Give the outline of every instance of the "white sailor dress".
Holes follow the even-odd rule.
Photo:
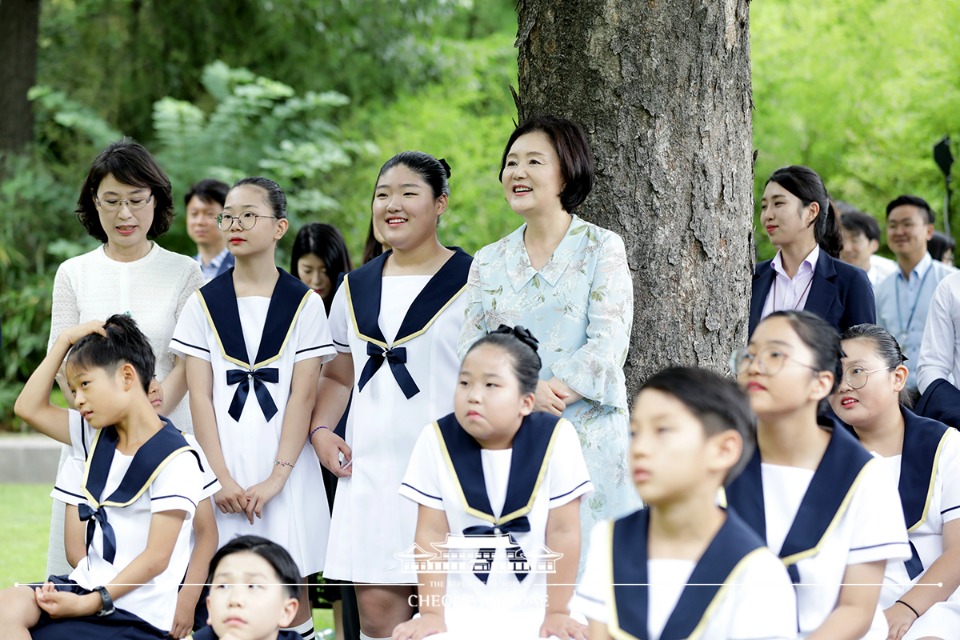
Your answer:
[[[272,297],[235,297],[231,270],[208,283],[186,303],[171,342],[171,350],[210,362],[213,375],[213,402],[222,453],[231,476],[244,490],[268,478],[274,467],[295,363],[312,358],[332,359],[334,352],[322,300],[300,281],[282,270]],[[245,514],[225,514],[215,509],[221,545],[240,535],[259,535],[286,547],[304,576],[323,570],[324,552],[329,525],[329,514],[319,462],[313,449],[306,441],[283,489],[266,504],[261,517],[250,524]]]
[[[347,275],[332,304],[330,316],[331,333],[338,352],[352,354],[354,365],[354,388],[345,437],[352,450],[352,477],[339,478],[327,552],[325,577],[365,583],[416,583],[416,573],[403,570],[397,555],[406,550],[414,536],[418,507],[397,494],[417,437],[425,425],[451,412],[459,365],[456,347],[464,316],[466,278],[473,258],[458,249],[434,276],[381,276],[389,252]]]

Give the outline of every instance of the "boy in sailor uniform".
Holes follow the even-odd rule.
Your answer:
[[[593,492],[575,429],[567,420],[542,412],[532,412],[540,365],[535,338],[524,329],[504,327],[474,343],[461,366],[454,402],[455,412],[426,427],[417,442],[399,493],[419,505],[415,544],[433,557],[421,564],[419,594],[420,617],[398,626],[391,637],[398,640],[446,632],[448,638],[505,637],[516,639],[556,636],[584,637],[586,627],[570,617],[568,607],[580,555],[579,500]]]
[[[205,602],[201,602],[210,561],[218,547],[218,535],[212,500],[208,499],[221,488],[193,434],[181,433],[187,442],[199,456],[203,471],[203,488],[193,520],[193,547],[187,572],[177,598],[177,607],[172,626],[169,631],[171,638],[183,638],[193,629],[206,625],[207,615]],[[64,547],[68,563],[75,568],[86,555],[85,524],[79,517],[79,505],[86,502],[82,490],[85,462],[91,443],[84,440],[82,450],[74,450],[59,471],[50,497],[65,504],[64,521]],[[154,378],[150,384],[148,396],[158,415],[162,404],[162,388]],[[84,420],[78,411],[71,409],[68,414],[71,426]],[[86,435],[84,427],[78,424],[71,427]]]
[[[911,558],[903,562],[887,562],[880,599],[891,637],[909,639],[954,637],[960,629],[960,534],[960,434],[940,422],[919,416],[900,404],[899,395],[908,380],[905,359],[896,340],[884,329],[876,325],[862,324],[849,328],[842,336],[844,376],[836,393],[831,396],[831,404],[838,416],[853,428],[865,448],[881,458],[891,478],[896,479],[910,542]]]
[[[647,507],[618,520],[599,523],[592,532],[585,574],[576,592],[572,607],[590,620],[590,640],[621,638],[649,640],[739,640],[795,638],[796,634],[795,594],[784,566],[762,541],[734,512],[716,506],[717,490],[742,470],[754,447],[755,431],[748,404],[734,383],[704,369],[674,368],[657,373],[641,387],[632,416],[631,464],[634,482]]]
[[[16,587],[0,592],[0,625],[9,639],[74,638],[165,638],[172,625],[178,590],[192,552],[191,521],[204,486],[199,455],[171,423],[157,416],[146,394],[155,364],[150,344],[129,317],[114,315],[103,324],[96,320],[63,332],[25,386],[15,406],[18,415],[48,435],[73,446],[75,455],[89,447],[81,490],[86,501],[80,508],[80,516],[86,523],[86,557],[69,576],[54,576],[32,590]],[[70,420],[68,411],[49,403],[49,391],[67,351],[66,374],[81,420]]]

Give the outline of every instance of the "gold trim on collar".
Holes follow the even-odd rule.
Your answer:
[[[906,532],[910,533],[914,531],[918,528],[926,521],[935,486],[935,482],[939,466],[939,458],[945,442],[950,432],[949,427],[942,435],[938,445],[932,466],[930,479],[928,485],[925,502],[920,518],[917,522],[908,528]],[[904,463],[901,459],[901,465]]]
[[[498,519],[491,514],[487,514],[472,507],[468,503],[464,493],[438,423],[434,421],[433,425],[440,447],[441,454],[446,462],[451,478],[464,509],[468,514],[497,526],[523,516],[531,511],[546,473],[554,444],[562,424],[567,420],[562,417],[556,424],[544,454],[535,484],[527,503],[522,507],[511,513],[503,515]]]
[[[251,365],[248,363],[232,357],[227,354],[224,348],[217,328],[211,316],[208,308],[201,291],[197,290],[197,294],[208,323],[212,330],[216,339],[221,356],[227,361],[249,370],[255,370],[265,366],[279,359],[283,354],[300,314],[313,291],[309,290],[304,294],[286,332],[286,334],[277,354],[261,362]]]

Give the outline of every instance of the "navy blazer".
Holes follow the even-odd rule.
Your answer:
[[[821,250],[814,272],[813,279],[804,309],[821,317],[841,332],[850,327],[862,323],[876,323],[876,305],[873,290],[865,271],[836,259]],[[750,336],[758,324],[768,294],[773,284],[776,273],[768,260],[757,265],[753,280],[749,322]]]
[[[215,277],[227,272],[231,268],[235,265],[235,258],[233,254],[228,252],[221,264]]]
[[[916,414],[939,421],[954,427],[960,427],[960,390],[945,379],[940,378],[932,382],[923,393],[913,410]]]

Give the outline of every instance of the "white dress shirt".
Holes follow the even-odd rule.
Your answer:
[[[815,246],[801,263],[795,275],[792,279],[787,275],[782,263],[782,256],[779,250],[771,262],[771,266],[775,273],[775,278],[765,301],[761,315],[761,320],[776,311],[787,310],[803,310],[808,297],[820,252],[819,246]]]
[[[955,384],[960,380],[960,273],[953,273],[941,281],[933,294],[928,311],[916,369],[919,389],[923,392],[935,379],[944,378]]]

